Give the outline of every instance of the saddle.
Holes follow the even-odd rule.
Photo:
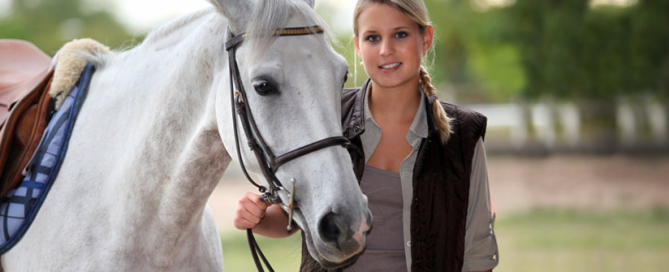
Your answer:
[[[20,183],[23,177],[22,173],[25,167],[29,162],[37,147],[48,123],[47,119],[52,98],[48,93],[49,87],[53,73],[51,65],[51,58],[45,54],[32,44],[24,41],[14,40],[0,40],[0,190],[2,196]]]

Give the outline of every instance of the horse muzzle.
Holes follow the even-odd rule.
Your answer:
[[[329,269],[340,267],[348,264],[353,261],[364,248],[366,243],[366,233],[370,230],[372,222],[372,215],[367,209],[356,221],[352,217],[332,212],[328,212],[319,220],[318,227],[318,231],[319,241],[312,241],[315,248],[319,255],[317,259],[322,266]]]

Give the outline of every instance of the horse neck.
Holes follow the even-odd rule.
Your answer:
[[[212,146],[202,150],[201,144],[221,144],[220,138],[212,137],[211,133],[218,133],[215,118],[215,109],[214,76],[222,69],[225,59],[225,52],[221,47],[226,27],[217,13],[211,13],[196,20],[188,20],[188,24],[181,25],[176,22],[177,27],[160,38],[155,38],[137,47],[121,58],[131,62],[130,59],[140,60],[145,67],[140,69],[145,71],[143,83],[142,90],[138,90],[143,116],[148,125],[141,137],[145,142],[140,152],[151,155],[147,158],[156,170],[176,173],[180,167],[188,163],[198,162],[200,157],[205,157],[214,152]],[[117,65],[123,67],[133,66],[133,64],[118,63]]]
[[[124,219],[157,231],[139,234],[145,237],[135,237],[158,249],[173,250],[175,242],[185,242],[182,236],[188,233],[195,234],[199,226],[206,201],[221,177],[230,160],[217,129],[213,88],[215,75],[220,73],[225,54],[221,44],[225,30],[224,19],[213,13],[173,32],[173,37],[166,36],[143,44],[129,51],[119,54],[109,61],[108,66],[101,70],[100,84],[107,85],[136,99],[127,99],[123,107],[133,119],[123,125],[127,131],[132,131],[131,140],[125,140],[130,151],[125,156],[129,167],[125,168],[118,182],[126,182],[125,186],[115,186],[126,190],[118,193],[124,197],[124,209],[118,209]]]

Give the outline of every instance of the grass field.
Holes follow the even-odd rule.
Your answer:
[[[540,209],[529,212],[511,214],[498,217],[495,227],[500,251],[500,263],[495,270],[499,272],[550,271],[590,272],[595,271],[619,271],[650,272],[669,271],[666,267],[669,256],[669,210],[658,209],[647,211],[608,211],[604,212],[565,210]],[[277,239],[257,238],[263,251],[276,271],[298,271],[301,248],[299,234],[286,239]],[[227,272],[251,271],[255,269],[246,240],[245,232],[227,232],[222,237],[225,267]]]
[[[291,237],[283,239],[275,239],[267,238],[256,235],[256,239],[261,249],[276,272],[287,271],[298,271],[301,257],[301,235],[297,233]],[[245,231],[237,231],[222,234],[222,242],[224,254],[224,266],[226,272],[249,271],[256,271],[256,270],[249,247]]]

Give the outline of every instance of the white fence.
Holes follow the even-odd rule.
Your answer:
[[[539,103],[528,105],[510,103],[508,104],[472,104],[464,106],[488,116],[488,132],[486,140],[488,146],[492,145],[493,149],[502,149],[521,150],[538,146],[546,150],[575,150],[592,143],[585,140],[583,136],[583,109],[574,103],[551,104],[545,103]],[[663,104],[653,101],[641,103],[630,103],[625,101],[616,103],[615,110],[616,136],[618,149],[656,148],[665,149],[669,147],[667,109]]]

